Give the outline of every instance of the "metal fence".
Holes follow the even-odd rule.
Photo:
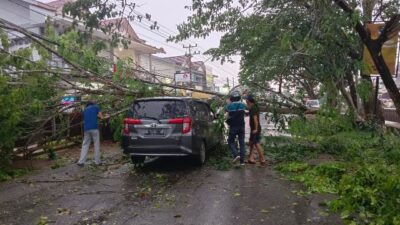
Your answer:
[[[396,122],[400,123],[400,118],[398,114],[397,114],[395,109],[391,108],[384,108],[383,113],[385,120],[388,121]]]

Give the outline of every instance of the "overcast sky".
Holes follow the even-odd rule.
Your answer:
[[[182,55],[188,50],[184,49],[182,45],[195,44],[196,42],[198,46],[195,50],[199,51],[203,54],[207,49],[218,46],[221,35],[216,33],[211,35],[205,39],[199,39],[187,41],[183,43],[176,43],[166,42],[165,37],[176,34],[177,32],[176,25],[186,20],[187,16],[190,16],[190,11],[184,8],[185,5],[191,5],[192,0],[132,0],[132,2],[136,2],[138,6],[135,10],[143,14],[147,13],[151,14],[153,21],[157,21],[160,26],[160,31],[151,31],[149,28],[150,22],[146,21],[141,23],[139,22],[134,22],[133,26],[139,37],[145,40],[149,44],[158,47],[163,47],[167,54],[163,54],[157,55],[162,57]],[[239,62],[239,58],[235,57],[236,62],[234,64],[226,63],[222,65],[218,62],[207,60],[206,65],[211,66],[214,74],[219,76],[216,83],[219,87],[221,82],[226,83],[226,78],[229,77],[230,81],[230,85],[232,85],[232,78],[235,78],[235,86],[238,82]],[[200,60],[205,62],[210,56],[200,54],[195,56],[193,60],[196,61]],[[43,2],[48,2],[51,0],[40,0]]]

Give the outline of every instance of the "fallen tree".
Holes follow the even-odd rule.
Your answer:
[[[23,28],[4,20],[0,19],[0,33],[1,37],[0,62],[1,66],[0,77],[0,101],[5,107],[0,108],[0,124],[2,128],[0,132],[0,149],[1,167],[8,165],[12,157],[16,142],[24,144],[15,152],[20,155],[29,156],[42,146],[48,148],[48,143],[55,140],[66,139],[63,135],[68,127],[80,126],[80,122],[63,127],[48,134],[49,130],[48,124],[61,116],[70,108],[77,109],[82,108],[82,102],[66,107],[60,105],[62,96],[72,90],[91,99],[96,99],[106,113],[110,115],[111,124],[115,124],[116,131],[121,124],[122,115],[135,98],[146,96],[165,95],[165,88],[181,89],[200,92],[220,96],[222,94],[208,91],[199,91],[189,87],[166,84],[159,79],[157,74],[152,73],[126,59],[118,59],[118,68],[116,74],[109,71],[112,65],[108,60],[97,56],[99,49],[88,42],[82,43],[76,38],[80,38],[79,33],[73,29],[62,35],[57,36],[50,33],[54,31],[49,21],[47,32],[52,38],[35,34]],[[9,48],[10,44],[9,38],[10,32],[17,32],[30,39],[32,43],[30,47],[21,49],[11,52]],[[49,63],[55,56],[67,66],[54,68]],[[36,61],[30,59],[33,50],[38,52],[40,59]],[[155,81],[149,81],[141,77],[143,74],[154,78]]]

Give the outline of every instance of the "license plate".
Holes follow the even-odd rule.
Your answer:
[[[148,129],[147,133],[146,134],[146,135],[157,136],[163,136],[164,134],[164,130],[162,129]]]

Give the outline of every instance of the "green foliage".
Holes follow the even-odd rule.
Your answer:
[[[48,150],[47,148],[47,153],[48,157],[50,160],[54,160],[57,159],[57,155],[54,149],[53,148],[49,148]]]
[[[357,90],[362,100],[367,101],[370,97],[373,89],[372,83],[367,81],[363,79],[362,79],[358,85],[357,86]]]
[[[308,189],[306,193],[311,193],[315,192],[322,193],[338,193],[338,185],[343,175],[346,171],[346,164],[337,162],[331,163],[326,163],[314,166],[308,165],[307,163],[295,162],[286,163],[279,165],[276,169],[286,175],[290,180],[297,181],[304,183]]]
[[[114,131],[113,136],[113,140],[116,141],[121,141],[122,137],[122,132],[121,134],[123,127],[123,120],[126,116],[123,114],[121,114],[117,116],[110,119],[110,124],[113,131]]]
[[[330,154],[341,154],[346,148],[345,144],[341,138],[335,135],[334,136],[330,136],[322,138],[319,140],[320,148],[321,146],[321,151]]]
[[[34,45],[31,47],[18,49],[11,54],[4,52],[0,52],[0,65],[4,74],[0,74],[0,106],[0,123],[0,170],[6,170],[10,164],[11,156],[15,143],[19,137],[29,135],[43,122],[43,118],[47,117],[49,112],[54,112],[55,108],[50,109],[47,107],[55,101],[52,99],[57,93],[52,86],[60,79],[48,74],[40,72],[32,72],[9,75],[7,71],[38,71],[47,69],[47,61],[49,57],[49,53],[39,46]],[[34,46],[40,57],[40,61],[34,62],[29,60]],[[7,37],[2,36],[2,44],[6,45]]]
[[[357,57],[350,57],[358,53],[360,39],[353,30],[355,20],[360,18],[356,12],[354,18],[350,18],[336,7],[332,7],[332,1],[327,0],[319,1],[288,1],[284,0],[270,1],[242,1],[242,4],[235,4],[230,0],[193,1],[191,9],[193,13],[186,22],[178,25],[179,34],[169,40],[180,41],[192,37],[207,37],[213,30],[227,33],[222,38],[219,47],[206,51],[221,62],[230,61],[231,56],[239,53],[241,57],[241,82],[260,93],[271,92],[269,87],[272,82],[278,83],[283,80],[282,87],[292,91],[294,86],[301,87],[295,89],[297,96],[301,96],[300,92],[305,90],[309,96],[314,96],[318,84],[333,85],[333,89],[338,90],[334,83],[341,81],[345,82],[344,73],[355,74],[361,65]],[[283,98],[278,101],[294,106],[298,106],[293,100],[302,100],[290,98]],[[277,94],[282,96],[282,92]]]
[[[1,29],[0,30],[0,41],[1,45],[3,48],[3,49],[7,51],[8,50],[10,46],[10,42],[9,42],[7,34]]]
[[[346,111],[351,112],[358,102],[344,101],[343,95],[359,96],[366,100],[373,86],[362,81],[355,89],[347,87],[353,84],[362,68],[362,43],[366,38],[354,29],[359,24],[364,24],[379,18],[383,21],[389,21],[388,18],[399,13],[399,0],[377,1],[341,1],[323,0],[295,1],[281,0],[265,1],[249,0],[236,2],[231,0],[194,0],[191,5],[187,7],[192,15],[177,27],[180,33],[168,40],[177,42],[192,38],[205,38],[214,31],[224,33],[218,47],[210,49],[206,52],[212,56],[214,60],[218,60],[223,63],[232,61],[231,57],[240,54],[241,60],[240,82],[250,88],[257,93],[262,93],[269,102],[273,101],[273,97],[279,96],[280,106],[287,105],[291,108],[302,108],[302,101],[305,94],[310,98],[319,98],[325,95],[328,105],[333,106],[347,104]],[[350,10],[342,10],[339,4],[348,5]],[[279,83],[279,92],[274,89]],[[370,9],[364,9],[370,5]]]
[[[264,147],[265,146],[267,158],[270,158],[277,161],[296,161],[305,159],[314,156],[321,151],[316,148],[317,146],[310,144],[310,142],[297,138],[286,137],[282,136],[269,136],[264,138],[262,143]]]
[[[399,198],[400,200],[400,178],[398,168],[387,166],[384,164],[369,164],[367,165],[361,165],[354,173],[350,173],[346,175],[341,179],[339,187],[339,198],[333,201],[330,205],[333,210],[341,211],[342,218],[349,222],[354,222],[358,224],[399,224],[400,220],[400,217],[398,213],[400,210]]]
[[[290,121],[289,126],[289,131],[292,135],[305,137],[316,138],[319,136],[327,136],[336,134],[340,132],[350,131],[354,129],[353,121],[351,116],[345,115],[340,114],[337,110],[333,109],[323,109],[316,115],[315,119],[307,120],[303,118],[297,118]]]
[[[5,170],[0,170],[0,182],[6,181],[8,180],[22,176],[30,172],[30,170],[26,169],[7,169]]]
[[[225,171],[229,170],[233,168],[232,159],[230,152],[228,148],[228,145],[224,144],[219,146],[215,149],[211,151],[208,157],[207,164],[208,164],[214,167],[219,170]]]
[[[56,73],[34,72],[49,70],[49,60],[53,59],[49,51],[37,43],[33,43],[30,47],[20,49],[12,53],[0,52],[0,65],[2,69],[0,76],[0,105],[5,106],[0,108],[0,157],[0,170],[9,167],[13,149],[17,140],[22,137],[29,137],[19,141],[24,144],[28,141],[37,143],[44,139],[42,133],[48,119],[54,117],[58,120],[60,111],[59,101],[65,92],[54,87],[60,85],[60,76]],[[51,22],[47,20],[46,35],[56,45],[47,43],[49,48],[58,52],[61,56],[84,70],[96,73],[99,77],[94,78],[82,72],[82,76],[78,75],[71,83],[77,83],[77,86],[89,89],[98,84],[96,80],[108,87],[110,82],[118,86],[137,92],[144,96],[153,96],[163,91],[160,87],[147,85],[134,79],[128,69],[134,67],[132,59],[118,60],[118,69],[111,82],[109,72],[111,62],[97,56],[102,50],[112,47],[101,41],[93,40],[91,36],[74,28],[66,28],[64,35],[58,35]],[[103,111],[112,113],[128,107],[136,96],[121,96],[107,93],[107,88],[103,88],[105,91],[104,95],[88,96],[83,97],[97,100],[102,105]],[[111,124],[115,131],[114,139],[119,140],[122,123],[122,115],[111,120]],[[9,43],[7,35],[0,29],[0,40],[5,51]],[[34,62],[30,60],[33,48],[39,53],[39,60]],[[65,139],[65,132],[60,131],[49,139]],[[67,128],[66,121],[61,120],[58,127],[62,130]],[[66,72],[61,69],[51,69],[56,72]],[[17,73],[8,74],[9,70]],[[72,73],[77,72],[71,67]],[[94,0],[89,4],[95,4]],[[18,73],[19,71],[29,71],[25,72]]]
[[[10,180],[11,178],[11,176],[10,176],[6,173],[4,171],[0,170],[0,182]]]
[[[309,168],[309,166],[307,163],[299,162],[291,162],[289,163],[284,163],[277,166],[276,169],[281,172],[288,174],[289,173],[295,173],[302,172]]]
[[[71,29],[62,35],[54,37],[55,41],[60,44],[58,48],[58,52],[64,57],[69,60],[77,64],[90,71],[101,74],[106,74],[109,70],[111,64],[103,59],[99,58],[97,55],[101,50],[106,49],[107,46],[96,41],[93,42],[85,36],[81,34],[78,30]]]
[[[301,141],[313,146],[314,152],[336,154],[335,158],[340,159],[340,162],[331,162],[312,165],[302,162],[285,162],[276,168],[291,180],[301,182],[307,187],[306,194],[314,192],[323,193],[337,193],[338,198],[329,203],[332,210],[340,212],[343,219],[350,224],[400,224],[398,215],[400,194],[400,167],[398,163],[400,159],[400,138],[398,134],[383,131],[377,128],[370,129],[365,126],[358,127],[336,117],[320,119],[321,114],[313,121],[308,122],[296,121],[291,125],[298,126],[288,130],[295,131],[297,138],[276,138],[275,142],[281,143],[280,150],[285,151],[292,145]],[[330,132],[314,123],[326,123],[333,129]],[[304,126],[304,134],[299,130],[299,126]],[[329,125],[336,122],[336,126]],[[286,159],[293,160],[288,157]]]
[[[8,79],[5,77],[0,76],[0,105],[3,105],[0,108],[0,165],[0,170],[5,169],[10,162],[11,158],[10,154],[13,150],[14,143],[16,139],[16,133],[18,133],[18,125],[22,118],[22,113],[20,107],[23,101],[20,90],[11,88],[7,85]]]

